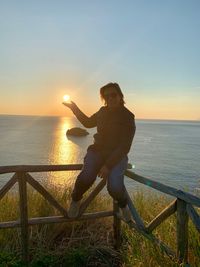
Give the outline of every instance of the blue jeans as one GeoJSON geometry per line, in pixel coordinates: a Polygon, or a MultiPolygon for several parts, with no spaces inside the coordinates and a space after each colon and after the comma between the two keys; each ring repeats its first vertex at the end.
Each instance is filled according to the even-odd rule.
{"type": "MultiPolygon", "coordinates": [[[[85,192],[90,188],[96,179],[98,173],[102,166],[104,165],[105,161],[99,152],[94,151],[92,150],[88,150],[86,155],[84,158],[84,164],[82,170],[78,176],[77,177],[74,188],[72,194],[72,199],[75,201],[79,201],[82,197],[85,192]]],[[[124,180],[124,171],[126,170],[128,161],[128,157],[124,156],[121,161],[114,166],[110,171],[109,176],[107,182],[107,188],[109,193],[113,198],[113,199],[117,200],[120,207],[122,208],[126,206],[127,202],[125,191],[124,180]]]]}

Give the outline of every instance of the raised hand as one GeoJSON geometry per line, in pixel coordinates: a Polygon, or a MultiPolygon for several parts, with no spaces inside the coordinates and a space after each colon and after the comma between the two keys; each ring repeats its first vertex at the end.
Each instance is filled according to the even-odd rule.
{"type": "Polygon", "coordinates": [[[64,105],[73,111],[74,110],[78,107],[77,106],[73,101],[69,102],[63,102],[62,104],[64,105]]]}

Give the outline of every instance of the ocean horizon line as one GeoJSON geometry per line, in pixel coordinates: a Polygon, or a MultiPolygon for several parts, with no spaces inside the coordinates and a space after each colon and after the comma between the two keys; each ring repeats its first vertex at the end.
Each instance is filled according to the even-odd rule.
{"type": "MultiPolygon", "coordinates": [[[[163,119],[159,118],[136,118],[136,120],[141,121],[163,121],[170,122],[168,121],[183,122],[199,122],[200,124],[200,119],[175,119],[161,118],[163,119]]],[[[15,117],[13,116],[20,117],[50,117],[48,118],[55,117],[61,117],[74,118],[73,114],[72,116],[56,115],[41,115],[35,114],[37,115],[32,114],[34,115],[28,114],[11,114],[3,113],[1,114],[0,115],[0,116],[4,116],[7,117],[5,116],[11,117],[11,116],[15,117]]]]}

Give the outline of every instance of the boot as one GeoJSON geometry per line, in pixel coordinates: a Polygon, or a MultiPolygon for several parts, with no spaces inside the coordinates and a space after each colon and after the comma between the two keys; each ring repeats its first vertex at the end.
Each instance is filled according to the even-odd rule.
{"type": "Polygon", "coordinates": [[[76,201],[72,200],[70,204],[69,211],[68,209],[68,214],[69,218],[76,218],[78,216],[79,212],[80,205],[81,201],[76,201]]]}
{"type": "Polygon", "coordinates": [[[127,205],[123,208],[121,208],[121,210],[123,217],[126,222],[130,222],[132,219],[132,218],[128,205],[127,205]]]}

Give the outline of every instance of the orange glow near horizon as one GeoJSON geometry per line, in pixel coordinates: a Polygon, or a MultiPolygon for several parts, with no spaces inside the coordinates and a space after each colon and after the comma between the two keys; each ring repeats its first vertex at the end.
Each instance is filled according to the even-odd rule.
{"type": "MultiPolygon", "coordinates": [[[[67,117],[74,117],[74,115],[70,109],[61,103],[73,100],[82,111],[88,116],[90,116],[96,112],[103,105],[99,98],[98,94],[94,95],[83,92],[83,90],[75,90],[73,86],[60,86],[52,89],[53,93],[49,93],[47,98],[47,94],[41,93],[41,96],[37,98],[31,97],[27,100],[26,96],[21,97],[17,102],[15,97],[8,100],[5,98],[0,100],[1,103],[0,108],[0,114],[17,115],[56,116],[67,117]]],[[[179,98],[167,96],[164,98],[151,95],[151,97],[139,94],[132,98],[125,94],[126,107],[135,114],[136,119],[142,119],[185,120],[200,120],[200,111],[197,96],[195,99],[183,97],[179,98]]]]}

